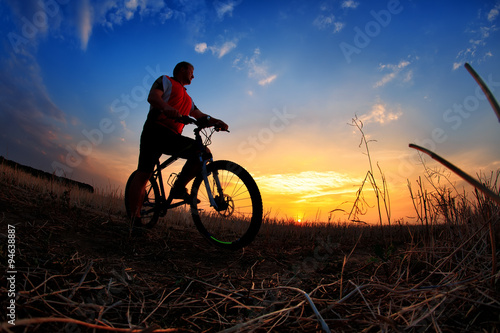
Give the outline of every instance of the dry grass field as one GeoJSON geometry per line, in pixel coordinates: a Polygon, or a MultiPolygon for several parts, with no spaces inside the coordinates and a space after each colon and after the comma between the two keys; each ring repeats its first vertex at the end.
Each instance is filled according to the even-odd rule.
{"type": "MultiPolygon", "coordinates": [[[[0,331],[27,332],[377,332],[498,332],[500,328],[500,286],[498,270],[499,207],[480,194],[468,198],[442,187],[426,191],[414,189],[413,200],[421,218],[416,226],[398,220],[389,226],[369,226],[352,223],[307,223],[300,225],[266,219],[255,242],[243,250],[235,252],[222,251],[211,246],[199,235],[186,212],[180,209],[167,215],[153,230],[140,236],[131,236],[125,216],[122,195],[111,189],[92,193],[67,187],[2,166],[0,170],[0,263],[2,267],[0,331]],[[9,325],[12,301],[15,306],[15,326],[9,325]],[[11,254],[7,245],[15,242],[15,254],[11,254]]],[[[497,178],[493,177],[488,185],[498,190],[497,178]]]]}

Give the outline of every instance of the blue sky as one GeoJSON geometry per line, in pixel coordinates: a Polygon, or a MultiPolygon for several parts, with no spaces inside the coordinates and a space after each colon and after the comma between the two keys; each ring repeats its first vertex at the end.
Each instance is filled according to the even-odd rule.
{"type": "Polygon", "coordinates": [[[176,62],[187,60],[195,65],[195,78],[188,91],[200,109],[227,122],[232,132],[216,135],[212,149],[216,158],[233,160],[243,165],[257,178],[264,195],[266,208],[274,214],[312,219],[353,200],[368,167],[367,159],[359,145],[360,133],[349,125],[355,115],[363,121],[365,134],[371,139],[370,153],[389,178],[395,216],[409,216],[407,179],[413,182],[424,172],[417,153],[407,148],[410,142],[425,145],[472,174],[497,170],[499,166],[500,123],[463,65],[468,61],[490,86],[496,96],[500,96],[500,47],[499,20],[500,1],[357,1],[351,0],[295,1],[109,0],[42,0],[12,1],[2,0],[0,4],[1,51],[0,56],[0,154],[15,161],[102,187],[123,187],[128,174],[136,168],[139,138],[148,108],[146,99],[151,83],[160,75],[170,75],[176,62]]]}

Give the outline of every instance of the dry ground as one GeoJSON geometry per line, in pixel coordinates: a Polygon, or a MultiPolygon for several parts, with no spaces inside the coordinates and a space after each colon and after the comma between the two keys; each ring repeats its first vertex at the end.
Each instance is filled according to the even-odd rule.
{"type": "MultiPolygon", "coordinates": [[[[416,235],[405,224],[385,231],[383,240],[377,228],[343,225],[324,227],[302,227],[266,222],[255,242],[244,250],[232,252],[217,249],[205,242],[191,224],[179,223],[180,215],[172,215],[147,234],[131,237],[124,214],[72,204],[69,198],[34,191],[18,185],[2,182],[0,186],[0,259],[2,268],[7,264],[7,225],[14,225],[16,232],[16,328],[6,324],[6,297],[2,296],[1,328],[14,331],[67,332],[105,331],[130,332],[132,328],[145,332],[318,332],[331,330],[338,332],[395,332],[454,331],[498,332],[500,309],[496,279],[483,267],[460,267],[457,263],[468,253],[449,255],[452,250],[435,247],[431,255],[411,237],[416,235]]],[[[0,293],[7,296],[6,278],[2,278],[0,293]]],[[[476,249],[480,264],[483,255],[476,249]]]]}

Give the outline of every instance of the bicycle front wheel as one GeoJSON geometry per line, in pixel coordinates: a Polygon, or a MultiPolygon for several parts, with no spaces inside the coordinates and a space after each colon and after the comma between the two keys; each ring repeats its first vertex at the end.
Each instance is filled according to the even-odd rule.
{"type": "Polygon", "coordinates": [[[193,183],[191,191],[192,200],[191,205],[191,214],[198,231],[211,243],[219,247],[234,250],[239,249],[251,243],[259,231],[262,221],[263,212],[261,195],[257,185],[249,173],[236,163],[228,161],[218,161],[210,163],[207,167],[208,175],[208,184],[205,183],[202,175],[197,176],[193,183]],[[210,203],[207,187],[215,199],[217,208],[210,203]],[[222,193],[218,190],[217,179],[221,185],[222,193]]]}

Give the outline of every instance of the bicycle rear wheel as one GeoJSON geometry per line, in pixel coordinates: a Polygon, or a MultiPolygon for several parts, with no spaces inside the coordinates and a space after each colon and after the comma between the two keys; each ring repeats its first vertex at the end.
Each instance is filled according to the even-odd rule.
{"type": "MultiPolygon", "coordinates": [[[[159,218],[161,210],[160,203],[160,194],[157,182],[153,177],[148,181],[146,185],[144,199],[143,204],[141,210],[141,225],[134,225],[135,227],[139,227],[152,228],[157,222],[159,218]]],[[[133,179],[137,171],[134,171],[129,178],[126,184],[125,191],[125,202],[126,212],[129,219],[133,218],[129,202],[130,194],[129,192],[132,179],[133,179]]]]}
{"type": "Polygon", "coordinates": [[[192,200],[191,205],[191,214],[195,224],[200,233],[212,244],[222,248],[236,250],[248,245],[254,240],[260,228],[262,221],[262,199],[256,183],[249,173],[236,163],[228,161],[217,161],[207,165],[208,177],[208,184],[217,204],[217,209],[211,206],[204,181],[202,175],[198,175],[194,180],[191,191],[192,200]],[[215,176],[219,178],[223,193],[218,193],[215,176]]]}

